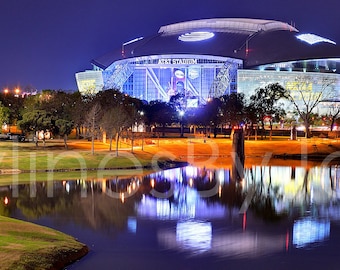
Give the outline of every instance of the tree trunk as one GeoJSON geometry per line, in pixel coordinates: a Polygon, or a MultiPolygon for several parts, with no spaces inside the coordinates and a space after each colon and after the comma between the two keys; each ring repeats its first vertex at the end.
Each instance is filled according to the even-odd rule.
{"type": "Polygon", "coordinates": [[[76,139],[79,139],[80,133],[80,128],[78,126],[75,128],[76,132],[76,139]]]}
{"type": "Polygon", "coordinates": [[[266,139],[266,136],[264,136],[265,134],[265,127],[264,122],[265,121],[261,120],[261,127],[262,125],[261,130],[261,140],[263,140],[263,135],[266,139]]]}
{"type": "Polygon", "coordinates": [[[131,131],[131,153],[135,152],[134,151],[134,133],[135,132],[131,131]]]}
{"type": "Polygon", "coordinates": [[[94,135],[93,133],[91,140],[91,152],[93,156],[94,154],[94,135]]]}
{"type": "Polygon", "coordinates": [[[119,137],[119,132],[117,132],[115,137],[116,139],[116,157],[118,157],[118,151],[119,137]]]}
{"type": "Polygon", "coordinates": [[[334,128],[335,118],[336,117],[332,117],[331,119],[330,130],[332,132],[334,128]]]}
{"type": "Polygon", "coordinates": [[[305,130],[305,138],[309,138],[311,137],[310,130],[309,131],[310,127],[310,124],[308,118],[306,118],[305,120],[304,118],[305,130]]]}
{"type": "Polygon", "coordinates": [[[94,154],[94,144],[95,130],[94,132],[95,126],[95,119],[93,116],[92,121],[92,132],[91,136],[92,134],[91,139],[91,150],[93,156],[94,154]]]}
{"type": "Polygon", "coordinates": [[[109,149],[110,153],[112,150],[112,144],[113,136],[114,135],[110,134],[109,139],[109,149]]]}
{"type": "Polygon", "coordinates": [[[165,124],[160,125],[162,126],[162,137],[165,137],[165,124]]]}
{"type": "Polygon", "coordinates": [[[65,149],[68,149],[67,140],[67,134],[64,134],[64,143],[65,149]]]}

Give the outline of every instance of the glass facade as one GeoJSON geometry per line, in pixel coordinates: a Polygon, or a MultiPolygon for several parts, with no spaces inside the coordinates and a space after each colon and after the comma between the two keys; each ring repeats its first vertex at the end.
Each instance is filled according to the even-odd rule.
{"type": "Polygon", "coordinates": [[[76,79],[78,88],[81,93],[86,94],[92,94],[96,93],[103,88],[104,84],[102,74],[102,72],[98,70],[89,70],[91,71],[79,72],[81,73],[76,73],[76,79]]]}
{"type": "Polygon", "coordinates": [[[242,61],[224,57],[220,57],[196,55],[162,55],[154,56],[131,58],[115,62],[103,72],[104,84],[104,89],[117,88],[123,92],[137,98],[149,101],[156,100],[169,101],[170,97],[179,93],[188,98],[198,99],[199,101],[204,103],[210,96],[218,96],[236,91],[237,87],[237,70],[242,67],[242,61]]]}
{"type": "MultiPolygon", "coordinates": [[[[263,88],[269,84],[278,83],[290,92],[297,104],[303,106],[303,103],[308,102],[312,104],[315,99],[322,93],[322,99],[329,100],[339,100],[340,96],[340,75],[335,73],[308,72],[286,71],[264,70],[238,70],[237,79],[238,92],[246,94],[245,95],[247,99],[254,93],[257,88],[263,88]],[[305,101],[302,100],[303,97],[305,101]]],[[[318,113],[327,113],[329,103],[323,101],[316,109],[318,113]]],[[[287,111],[293,111],[294,109],[293,105],[287,101],[283,102],[287,111]]]]}
{"type": "MultiPolygon", "coordinates": [[[[94,66],[93,71],[80,72],[76,74],[79,91],[86,93],[95,93],[104,89],[118,89],[124,93],[142,100],[150,101],[154,100],[169,101],[171,96],[181,93],[187,98],[187,104],[194,106],[204,103],[211,97],[217,97],[235,92],[245,93],[246,99],[254,93],[255,89],[274,83],[278,83],[290,91],[297,103],[303,105],[302,97],[313,102],[313,99],[318,98],[318,93],[322,92],[324,99],[340,101],[340,88],[339,59],[327,59],[296,61],[270,64],[261,66],[256,69],[243,69],[242,60],[225,57],[185,54],[175,54],[171,55],[155,55],[125,59],[114,62],[104,70],[94,66]]],[[[329,106],[329,102],[322,102],[318,107],[316,113],[325,113],[329,106]]],[[[286,110],[293,111],[293,105],[284,100],[286,110]]]]}

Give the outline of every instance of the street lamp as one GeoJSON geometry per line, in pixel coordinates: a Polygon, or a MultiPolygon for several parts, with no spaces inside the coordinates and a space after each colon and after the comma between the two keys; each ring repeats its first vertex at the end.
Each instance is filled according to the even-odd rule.
{"type": "Polygon", "coordinates": [[[144,114],[144,113],[143,111],[139,111],[141,121],[142,131],[141,129],[142,137],[142,151],[144,151],[144,122],[142,118],[143,118],[144,114]]]}
{"type": "Polygon", "coordinates": [[[21,89],[17,88],[13,91],[15,92],[15,97],[19,97],[20,90],[21,89]]]}

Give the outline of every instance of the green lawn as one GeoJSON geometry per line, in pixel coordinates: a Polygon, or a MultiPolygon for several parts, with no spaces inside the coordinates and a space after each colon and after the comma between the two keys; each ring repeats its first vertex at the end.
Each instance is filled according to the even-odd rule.
{"type": "Polygon", "coordinates": [[[51,229],[26,222],[0,216],[0,269],[20,270],[35,269],[52,269],[53,266],[56,269],[61,269],[68,264],[85,255],[88,251],[87,247],[83,244],[79,242],[72,237],[57,231],[51,229]]]}
{"type": "Polygon", "coordinates": [[[67,150],[63,149],[63,145],[61,141],[54,142],[52,141],[47,143],[45,147],[36,147],[31,143],[18,143],[4,141],[6,142],[0,142],[0,171],[1,169],[3,174],[12,170],[22,170],[26,172],[31,171],[41,171],[46,170],[50,171],[67,170],[82,170],[103,169],[132,168],[143,167],[150,164],[150,156],[146,155],[135,155],[128,151],[120,152],[118,158],[114,152],[105,151],[101,145],[101,149],[92,154],[89,148],[91,143],[88,143],[84,147],[82,142],[82,148],[78,149],[74,147],[67,150]]]}

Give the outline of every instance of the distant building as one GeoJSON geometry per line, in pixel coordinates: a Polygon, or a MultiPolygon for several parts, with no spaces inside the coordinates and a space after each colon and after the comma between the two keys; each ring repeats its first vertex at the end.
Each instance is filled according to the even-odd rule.
{"type": "Polygon", "coordinates": [[[206,101],[210,97],[215,97],[234,92],[242,92],[248,95],[257,88],[276,82],[289,89],[294,89],[298,81],[307,75],[311,78],[305,87],[307,91],[318,91],[322,88],[319,82],[328,77],[334,81],[333,90],[336,96],[340,91],[340,47],[333,41],[313,34],[301,33],[293,26],[282,22],[271,20],[232,18],[215,18],[183,22],[162,26],[155,35],[148,37],[140,37],[128,42],[122,43],[122,47],[92,61],[93,71],[77,72],[76,77],[79,91],[83,93],[89,92],[94,93],[102,90],[114,88],[132,96],[146,101],[157,100],[168,101],[171,96],[180,93],[186,95],[188,106],[195,106],[206,101]]]}

